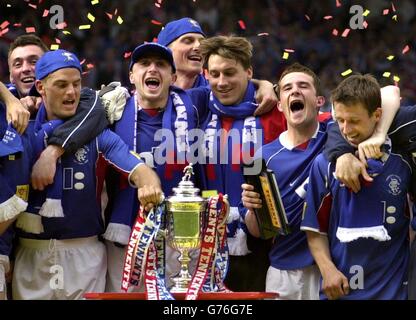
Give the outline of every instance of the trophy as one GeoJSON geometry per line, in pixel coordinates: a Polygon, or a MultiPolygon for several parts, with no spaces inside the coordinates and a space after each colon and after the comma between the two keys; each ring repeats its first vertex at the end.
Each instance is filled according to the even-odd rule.
{"type": "Polygon", "coordinates": [[[173,279],[175,284],[170,291],[173,293],[182,293],[187,292],[188,285],[192,278],[190,274],[188,265],[191,260],[188,253],[192,249],[196,249],[200,248],[203,229],[205,221],[205,210],[207,201],[198,195],[200,190],[194,187],[193,182],[189,180],[193,174],[192,163],[184,168],[184,175],[177,188],[173,188],[174,195],[169,197],[166,201],[167,207],[167,239],[169,244],[180,253],[179,261],[181,266],[178,276],[173,279]]]}
{"type": "MultiPolygon", "coordinates": [[[[260,193],[263,205],[261,209],[254,209],[261,234],[261,238],[266,239],[270,239],[278,234],[285,235],[289,234],[290,230],[284,206],[282,202],[278,185],[273,171],[267,168],[264,159],[257,159],[254,161],[261,161],[261,172],[257,175],[244,175],[246,182],[254,186],[254,191],[260,193]]],[[[245,167],[251,167],[255,165],[254,162],[251,166],[245,165],[245,167]]]]}

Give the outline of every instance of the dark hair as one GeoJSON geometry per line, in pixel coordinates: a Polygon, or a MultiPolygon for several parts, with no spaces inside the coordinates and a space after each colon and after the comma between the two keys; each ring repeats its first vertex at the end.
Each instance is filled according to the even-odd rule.
{"type": "Polygon", "coordinates": [[[13,41],[9,47],[8,54],[8,58],[9,58],[11,54],[17,47],[21,47],[30,45],[34,45],[39,47],[40,48],[45,52],[49,51],[48,47],[45,44],[38,36],[31,34],[27,34],[29,35],[22,35],[18,37],[13,41]]]}
{"type": "MultiPolygon", "coordinates": [[[[317,95],[319,96],[323,95],[323,92],[322,92],[320,80],[316,74],[309,68],[297,62],[285,68],[280,77],[278,83],[280,85],[281,80],[287,75],[291,73],[298,72],[300,72],[308,75],[312,77],[313,78],[313,82],[316,92],[317,95]]],[[[279,97],[279,90],[276,90],[276,92],[279,97]]]]}
{"type": "Polygon", "coordinates": [[[344,79],[331,93],[331,103],[339,102],[347,106],[349,106],[356,104],[362,104],[367,110],[369,115],[371,116],[377,108],[381,107],[381,98],[380,87],[376,79],[372,75],[368,74],[365,75],[357,74],[344,79]]]}
{"type": "Polygon", "coordinates": [[[210,56],[214,54],[218,55],[222,57],[235,60],[240,63],[246,70],[251,67],[252,49],[253,49],[252,45],[247,39],[243,37],[231,36],[217,36],[201,40],[199,48],[204,59],[204,65],[207,65],[210,56]]]}

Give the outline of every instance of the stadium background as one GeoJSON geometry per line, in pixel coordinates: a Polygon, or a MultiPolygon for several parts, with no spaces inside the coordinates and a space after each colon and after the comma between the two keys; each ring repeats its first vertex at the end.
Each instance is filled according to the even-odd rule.
{"type": "Polygon", "coordinates": [[[349,72],[373,73],[382,85],[396,83],[401,87],[403,105],[416,103],[416,82],[413,78],[416,62],[416,2],[411,0],[397,0],[393,1],[377,0],[358,1],[340,0],[183,0],[133,0],[125,1],[103,0],[77,0],[59,1],[37,0],[0,0],[0,80],[8,83],[7,48],[17,35],[32,32],[42,37],[49,47],[54,45],[77,53],[83,63],[84,73],[83,84],[95,88],[104,83],[117,80],[128,86],[128,66],[129,56],[136,45],[153,40],[166,22],[186,16],[191,17],[199,21],[207,36],[222,34],[234,34],[248,37],[254,46],[254,77],[276,82],[283,68],[293,62],[298,61],[310,67],[320,76],[327,98],[331,89],[349,72]],[[348,11],[355,3],[370,11],[365,16],[367,28],[354,30],[350,28],[350,21],[354,14],[348,11]],[[48,11],[52,5],[62,5],[66,26],[62,29],[51,29],[49,23],[53,15],[48,11]],[[79,28],[90,24],[90,29],[79,28]]]}

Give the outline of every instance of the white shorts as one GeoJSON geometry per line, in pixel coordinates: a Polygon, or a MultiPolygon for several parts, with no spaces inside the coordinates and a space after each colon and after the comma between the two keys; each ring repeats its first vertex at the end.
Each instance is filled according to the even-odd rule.
{"type": "Polygon", "coordinates": [[[20,238],[17,248],[12,285],[13,300],[68,300],[83,299],[83,295],[87,292],[103,292],[105,288],[105,280],[107,265],[105,245],[95,236],[93,237],[62,240],[37,240],[20,238]]]}
{"type": "Polygon", "coordinates": [[[316,264],[302,269],[290,270],[280,270],[270,266],[267,273],[266,280],[266,292],[276,292],[280,294],[277,300],[319,300],[320,280],[320,272],[316,264]]]}

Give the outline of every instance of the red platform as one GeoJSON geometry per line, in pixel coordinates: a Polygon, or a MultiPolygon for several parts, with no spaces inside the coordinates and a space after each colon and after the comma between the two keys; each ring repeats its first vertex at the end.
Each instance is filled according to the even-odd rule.
{"type": "MultiPolygon", "coordinates": [[[[266,292],[210,292],[206,293],[200,293],[197,300],[249,300],[272,299],[276,298],[280,295],[278,293],[266,292]]],[[[84,298],[91,300],[146,300],[145,293],[113,293],[88,293],[84,294],[84,298]]],[[[185,300],[185,293],[174,293],[173,295],[176,300],[185,300]]]]}

